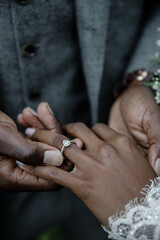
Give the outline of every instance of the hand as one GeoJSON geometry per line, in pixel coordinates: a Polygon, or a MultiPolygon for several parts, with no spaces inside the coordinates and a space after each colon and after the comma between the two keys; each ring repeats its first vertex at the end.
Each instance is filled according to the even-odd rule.
{"type": "MultiPolygon", "coordinates": [[[[56,167],[48,166],[41,167],[27,166],[21,163],[20,167],[28,173],[47,179],[49,181],[53,181],[63,186],[71,189],[77,196],[81,198],[88,207],[99,220],[102,224],[106,225],[108,217],[122,210],[125,204],[127,204],[129,200],[135,197],[141,197],[140,191],[145,185],[149,183],[149,179],[153,179],[156,175],[149,163],[136,146],[128,137],[121,135],[114,131],[110,128],[103,124],[98,124],[93,127],[92,131],[83,124],[81,123],[67,125],[65,129],[68,134],[81,139],[84,143],[86,149],[84,150],[79,149],[75,144],[70,145],[64,152],[65,157],[66,157],[75,164],[75,166],[72,172],[66,172],[56,167]]],[[[60,149],[62,148],[62,140],[67,139],[65,136],[58,134],[54,134],[43,130],[39,130],[33,135],[33,139],[44,142],[60,149]]]]}
{"type": "Polygon", "coordinates": [[[61,124],[57,119],[51,109],[48,103],[47,102],[43,102],[38,105],[37,112],[32,109],[29,107],[24,108],[24,109],[21,114],[18,115],[17,118],[18,123],[22,126],[28,129],[25,130],[26,135],[31,136],[37,128],[38,129],[46,129],[56,133],[62,133],[62,128],[61,124]]]}
{"type": "Polygon", "coordinates": [[[160,141],[160,110],[159,106],[155,102],[153,94],[149,88],[144,86],[140,83],[135,85],[131,85],[116,101],[112,107],[110,115],[109,126],[115,130],[127,136],[134,141],[137,145],[142,151],[144,155],[148,155],[148,159],[151,165],[159,176],[160,174],[160,158],[160,141]]]}
{"type": "MultiPolygon", "coordinates": [[[[38,143],[25,138],[22,134],[18,132],[16,125],[8,116],[1,112],[0,113],[0,187],[7,190],[12,191],[31,191],[55,190],[57,189],[57,185],[53,183],[47,181],[41,178],[38,178],[23,171],[16,165],[16,160],[20,161],[26,164],[38,165],[39,164],[52,164],[59,165],[62,163],[63,159],[61,152],[55,148],[42,143],[38,143]]],[[[63,165],[64,169],[68,170],[69,167],[63,165]]]]}
{"type": "MultiPolygon", "coordinates": [[[[53,133],[62,133],[63,130],[61,124],[57,119],[51,109],[48,103],[47,102],[43,102],[38,105],[37,112],[32,109],[29,107],[24,108],[22,112],[22,113],[17,116],[17,120],[20,125],[26,128],[25,132],[28,137],[31,137],[32,135],[36,130],[37,129],[45,129],[53,133]]],[[[64,158],[63,163],[60,167],[62,169],[67,171],[71,171],[73,168],[73,163],[66,159],[65,160],[64,158]]],[[[80,140],[76,139],[74,139],[74,140],[79,147],[81,148],[83,145],[83,144],[80,140]]],[[[54,184],[54,189],[61,189],[59,188],[61,187],[56,184],[54,184]]]]}

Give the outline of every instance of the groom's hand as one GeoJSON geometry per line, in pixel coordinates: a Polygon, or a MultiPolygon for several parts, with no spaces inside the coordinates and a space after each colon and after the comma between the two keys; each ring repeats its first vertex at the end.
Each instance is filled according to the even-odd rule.
{"type": "Polygon", "coordinates": [[[57,185],[41,178],[38,178],[23,171],[17,166],[16,162],[17,160],[21,162],[26,164],[37,165],[47,164],[48,165],[59,165],[62,163],[63,159],[61,152],[57,149],[46,144],[35,142],[28,139],[23,136],[17,129],[16,125],[11,118],[9,118],[5,113],[0,112],[0,187],[6,190],[13,191],[34,191],[55,190],[57,189],[57,185]]]}
{"type": "Polygon", "coordinates": [[[140,82],[135,85],[131,86],[118,98],[112,107],[110,115],[109,126],[119,132],[126,135],[137,143],[137,144],[143,152],[144,154],[148,154],[148,159],[150,163],[158,175],[160,175],[160,159],[159,161],[160,155],[160,107],[155,103],[154,96],[150,89],[144,86],[140,82]]]}

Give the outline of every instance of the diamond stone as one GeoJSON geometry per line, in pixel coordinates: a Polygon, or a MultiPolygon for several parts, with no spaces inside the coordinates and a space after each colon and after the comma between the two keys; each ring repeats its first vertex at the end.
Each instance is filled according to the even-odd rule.
{"type": "Polygon", "coordinates": [[[63,144],[66,148],[67,147],[70,145],[70,141],[66,140],[63,140],[63,144]]]}

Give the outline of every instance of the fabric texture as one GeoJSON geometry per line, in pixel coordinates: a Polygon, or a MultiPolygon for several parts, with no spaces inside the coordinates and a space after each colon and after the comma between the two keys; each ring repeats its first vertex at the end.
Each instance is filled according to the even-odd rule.
{"type": "Polygon", "coordinates": [[[109,224],[108,227],[108,231],[104,226],[104,230],[108,232],[110,239],[125,240],[125,239],[132,240],[160,240],[160,176],[153,181],[151,181],[151,186],[147,185],[143,190],[142,188],[142,194],[146,195],[141,200],[139,204],[137,199],[131,200],[125,207],[125,211],[122,211],[119,215],[118,213],[114,216],[108,219],[109,224]]]}
{"type": "MultiPolygon", "coordinates": [[[[0,99],[0,109],[10,116],[16,121],[17,114],[21,112],[24,107],[28,105],[33,108],[37,107],[38,103],[46,101],[50,104],[56,116],[64,123],[82,121],[90,126],[100,120],[106,123],[110,108],[113,102],[113,90],[116,84],[121,81],[124,74],[129,65],[135,67],[134,62],[141,63],[139,51],[148,48],[152,49],[154,45],[154,34],[149,35],[150,24],[146,24],[144,17],[146,10],[145,6],[148,1],[142,0],[99,0],[85,1],[77,0],[73,1],[67,0],[54,1],[50,0],[34,0],[25,5],[17,4],[21,1],[5,0],[0,0],[0,99]],[[36,50],[33,57],[23,57],[22,50],[25,45],[33,45],[36,50]],[[147,43],[139,44],[147,31],[147,43]],[[145,28],[140,35],[142,23],[145,28]],[[131,60],[133,56],[135,60],[131,60]]],[[[1,239],[24,240],[35,240],[39,233],[54,225],[64,228],[69,240],[89,240],[106,239],[106,234],[102,232],[97,221],[87,209],[70,191],[66,190],[56,193],[8,193],[1,190],[0,194],[1,230],[1,239]]],[[[154,12],[153,25],[157,27],[159,12],[154,12]]],[[[143,63],[149,61],[144,52],[143,63]]],[[[149,4],[157,6],[154,1],[149,4]]],[[[148,9],[152,12],[152,8],[148,9]]]]}

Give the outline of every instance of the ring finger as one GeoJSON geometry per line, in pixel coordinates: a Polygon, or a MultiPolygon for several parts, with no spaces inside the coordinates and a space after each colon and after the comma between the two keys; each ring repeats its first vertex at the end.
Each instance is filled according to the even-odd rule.
{"type": "MultiPolygon", "coordinates": [[[[43,142],[50,145],[55,147],[59,149],[61,151],[64,145],[63,142],[65,140],[69,140],[66,136],[59,134],[54,133],[49,131],[43,130],[38,130],[32,135],[31,139],[37,141],[43,142]]],[[[80,148],[82,145],[82,143],[80,139],[74,139],[73,141],[77,144],[71,144],[67,147],[65,149],[63,152],[63,155],[77,166],[80,166],[81,164],[85,159],[86,162],[88,157],[89,158],[80,148]]]]}
{"type": "Polygon", "coordinates": [[[102,141],[97,137],[95,133],[90,130],[85,124],[81,123],[73,123],[65,126],[64,129],[67,133],[68,135],[79,138],[82,140],[87,150],[88,151],[92,152],[96,150],[96,146],[100,146],[98,145],[101,144],[102,141]]]}

